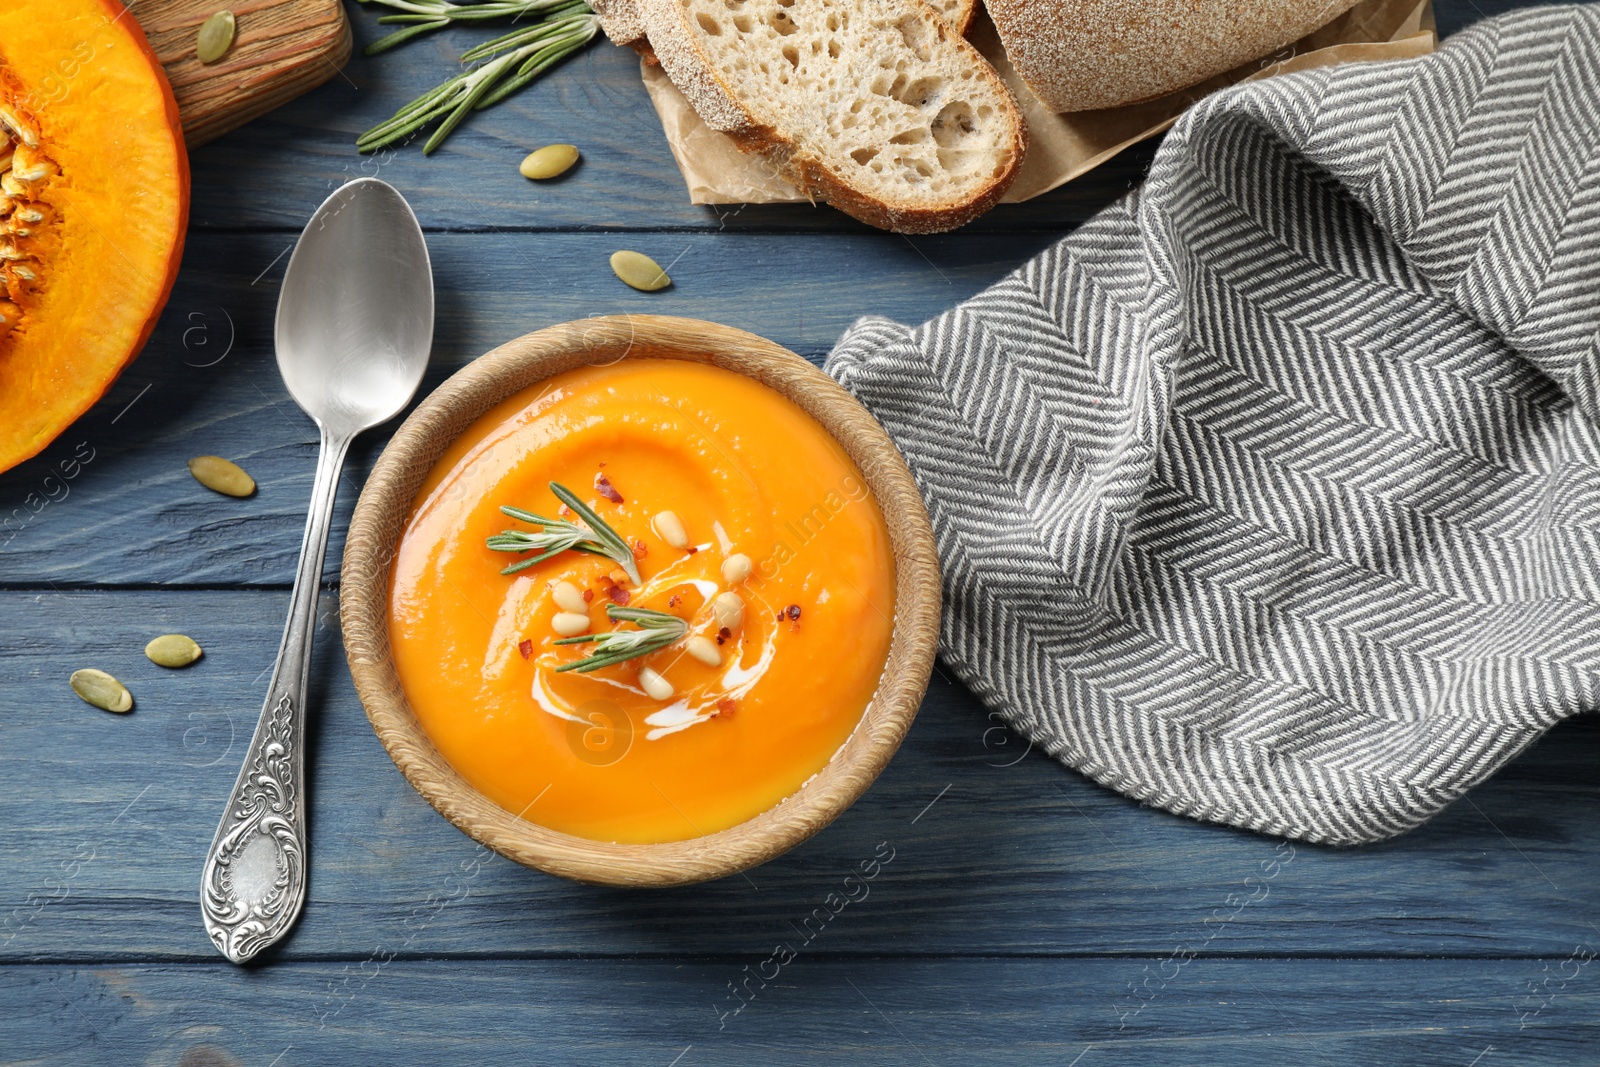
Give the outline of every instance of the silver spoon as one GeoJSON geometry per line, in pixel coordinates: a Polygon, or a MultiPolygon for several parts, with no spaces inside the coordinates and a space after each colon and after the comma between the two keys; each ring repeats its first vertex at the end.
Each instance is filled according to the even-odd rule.
{"type": "Polygon", "coordinates": [[[430,261],[420,227],[405,198],[385,182],[365,177],[342,186],[317,209],[297,242],[283,281],[276,317],[276,349],[280,372],[292,397],[320,428],[320,451],[289,614],[261,717],[206,860],[201,887],[205,927],[217,948],[234,963],[243,963],[280,939],[298,918],[305,896],[307,866],[304,756],[305,706],[320,580],[339,474],[354,436],[395,416],[412,397],[424,372],[432,342],[434,306],[430,261]]]}

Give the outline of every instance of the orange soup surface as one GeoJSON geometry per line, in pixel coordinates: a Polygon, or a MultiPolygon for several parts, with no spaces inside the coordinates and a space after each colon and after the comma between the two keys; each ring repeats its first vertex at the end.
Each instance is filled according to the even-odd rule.
{"type": "Polygon", "coordinates": [[[820,425],[784,397],[747,377],[707,365],[675,360],[625,360],[567,372],[511,397],[484,415],[441,456],[416,498],[392,572],[390,631],[395,664],[412,707],[441,753],[472,785],[508,811],[553,829],[596,840],[643,844],[688,839],[732,827],[780,803],[824,767],[856,727],[871,699],[888,656],[895,596],[892,557],[885,520],[851,459],[820,425]],[[549,483],[567,486],[631,547],[640,583],[607,557],[569,549],[508,577],[500,571],[533,555],[490,550],[485,540],[505,530],[537,533],[544,528],[502,515],[501,504],[569,521],[549,483]],[[573,626],[573,591],[556,584],[575,586],[590,634],[638,628],[607,616],[607,605],[654,609],[684,619],[688,633],[664,648],[587,673],[555,669],[595,654],[595,643],[557,645],[557,625],[573,626]],[[736,626],[727,615],[729,591],[744,604],[736,626]]]}

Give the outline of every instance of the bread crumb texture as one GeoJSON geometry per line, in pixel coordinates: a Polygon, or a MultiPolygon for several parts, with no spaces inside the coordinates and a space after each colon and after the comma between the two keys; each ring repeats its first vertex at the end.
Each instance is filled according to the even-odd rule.
{"type": "Polygon", "coordinates": [[[927,0],[949,27],[959,34],[965,34],[974,15],[977,0],[927,0]]]}
{"type": "Polygon", "coordinates": [[[764,152],[789,180],[869,223],[910,232],[958,227],[998,200],[1020,165],[1026,138],[1020,113],[1005,86],[980,54],[919,0],[645,0],[646,25],[665,70],[708,125],[733,135],[743,148],[764,152]]]}
{"type": "Polygon", "coordinates": [[[590,7],[596,14],[605,33],[616,45],[633,46],[645,42],[646,34],[640,11],[635,0],[590,0],[590,7]]]}
{"type": "Polygon", "coordinates": [[[635,47],[642,44],[648,47],[641,13],[635,0],[590,0],[590,7],[596,14],[605,33],[617,45],[635,47]]]}
{"type": "Polygon", "coordinates": [[[1069,0],[985,0],[1012,65],[1045,104],[1056,111],[1076,111],[1114,107],[1152,99],[1198,83],[1282,48],[1346,12],[1357,0],[1069,0]]]}
{"type": "MultiPolygon", "coordinates": [[[[591,0],[591,7],[599,17],[604,30],[614,43],[634,47],[644,53],[649,50],[642,17],[636,0],[591,0]]],[[[960,34],[966,34],[975,13],[977,0],[926,0],[949,26],[960,34]]]]}

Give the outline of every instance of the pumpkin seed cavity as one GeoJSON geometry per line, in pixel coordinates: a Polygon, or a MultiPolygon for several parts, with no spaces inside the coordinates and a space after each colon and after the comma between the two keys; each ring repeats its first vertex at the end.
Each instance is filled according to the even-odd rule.
{"type": "Polygon", "coordinates": [[[226,53],[233,42],[236,29],[236,20],[232,11],[222,10],[210,16],[200,27],[197,40],[196,51],[197,57],[202,64],[210,64],[221,58],[226,53]]]}
{"type": "Polygon", "coordinates": [[[60,169],[46,151],[39,123],[18,99],[19,84],[0,62],[0,352],[5,338],[24,321],[44,282],[45,263],[54,247],[56,213],[46,194],[50,181],[60,169]]]}
{"type": "Polygon", "coordinates": [[[671,278],[654,260],[644,254],[628,250],[619,250],[610,256],[610,265],[618,278],[631,287],[641,291],[657,291],[671,284],[671,278]]]}
{"type": "Polygon", "coordinates": [[[220,457],[207,455],[196,457],[187,462],[188,469],[198,483],[216,492],[233,497],[248,497],[256,490],[256,484],[251,476],[236,464],[220,457]]]}
{"type": "Polygon", "coordinates": [[[181,634],[165,634],[152,639],[145,647],[145,655],[156,665],[171,669],[180,669],[190,665],[202,657],[204,651],[193,639],[181,634]]]}
{"type": "Polygon", "coordinates": [[[108,673],[95,669],[82,669],[73,673],[70,679],[71,688],[82,700],[99,709],[119,714],[129,712],[133,706],[133,697],[122,683],[108,673]]]}

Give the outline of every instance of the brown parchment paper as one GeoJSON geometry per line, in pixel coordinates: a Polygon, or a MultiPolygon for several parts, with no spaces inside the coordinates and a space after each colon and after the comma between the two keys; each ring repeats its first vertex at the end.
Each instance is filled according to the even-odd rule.
{"type": "MultiPolygon", "coordinates": [[[[1250,80],[1349,62],[1410,58],[1433,52],[1437,41],[1431,0],[1363,0],[1344,15],[1283,50],[1188,89],[1151,101],[1119,108],[1073,113],[1053,113],[1036,98],[1009,63],[991,21],[980,10],[967,37],[993,64],[1020,103],[1029,129],[1029,147],[1022,170],[1001,202],[1019,202],[1038,196],[1090,171],[1136,143],[1165,131],[1189,105],[1220,88],[1250,80]]],[[[808,200],[760,156],[741,152],[730,138],[707,127],[658,66],[641,62],[643,81],[662,123],[693,204],[802,202],[808,200]]]]}

